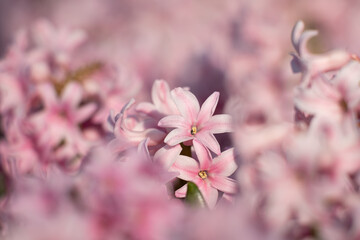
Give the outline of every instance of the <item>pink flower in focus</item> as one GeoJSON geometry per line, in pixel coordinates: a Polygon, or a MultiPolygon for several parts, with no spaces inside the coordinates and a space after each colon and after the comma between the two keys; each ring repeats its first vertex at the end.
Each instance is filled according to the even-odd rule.
{"type": "Polygon", "coordinates": [[[219,97],[219,93],[215,92],[210,96],[207,99],[200,108],[197,98],[189,91],[185,90],[182,88],[176,88],[170,92],[181,115],[171,115],[161,119],[158,124],[161,127],[175,128],[165,138],[164,142],[171,146],[194,139],[196,139],[212,151],[218,155],[221,153],[220,146],[213,134],[228,132],[232,131],[231,124],[231,115],[223,114],[213,116],[219,97]]]}
{"type": "MultiPolygon", "coordinates": [[[[232,148],[225,151],[213,159],[208,149],[196,140],[193,143],[198,161],[192,158],[186,156],[180,155],[175,162],[170,168],[170,171],[175,171],[179,172],[178,178],[188,181],[194,182],[198,187],[210,209],[214,207],[218,198],[218,190],[219,190],[225,193],[235,193],[238,185],[231,179],[227,177],[234,173],[237,168],[234,158],[234,149],[232,148]]],[[[187,185],[185,185],[175,192],[176,197],[185,197],[187,190],[187,185]]]]}

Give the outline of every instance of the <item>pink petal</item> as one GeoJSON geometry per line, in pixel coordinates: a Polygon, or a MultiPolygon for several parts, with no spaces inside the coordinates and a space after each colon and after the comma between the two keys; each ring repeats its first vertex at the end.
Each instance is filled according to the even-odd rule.
{"type": "Polygon", "coordinates": [[[83,106],[77,110],[76,115],[76,119],[74,120],[78,123],[84,122],[86,120],[92,117],[90,116],[96,111],[97,107],[98,106],[94,103],[90,103],[83,106]]]}
{"type": "Polygon", "coordinates": [[[140,112],[153,117],[158,116],[159,114],[154,105],[150,103],[146,102],[142,102],[138,104],[135,109],[136,109],[136,111],[140,112]]]}
{"type": "Polygon", "coordinates": [[[195,139],[193,142],[194,148],[198,159],[200,164],[200,169],[203,170],[208,170],[208,169],[211,164],[212,160],[209,150],[202,144],[197,140],[195,139]]]}
{"type": "Polygon", "coordinates": [[[213,188],[210,183],[210,181],[203,180],[199,178],[198,177],[194,183],[197,185],[209,208],[212,209],[215,207],[218,197],[218,193],[217,189],[213,188]]]}
{"type": "Polygon", "coordinates": [[[186,122],[184,118],[180,115],[171,115],[163,118],[159,121],[158,126],[162,127],[177,128],[188,128],[190,133],[192,126],[187,123],[186,122]]]}
{"type": "Polygon", "coordinates": [[[203,126],[199,126],[200,129],[202,130],[209,131],[214,134],[220,133],[231,132],[232,132],[232,119],[230,115],[226,114],[219,114],[221,115],[216,115],[211,117],[208,122],[204,122],[203,126]]]}
{"type": "Polygon", "coordinates": [[[169,87],[166,81],[162,80],[156,80],[153,86],[152,91],[152,101],[159,111],[165,114],[170,114],[177,113],[177,109],[175,104],[172,98],[171,99],[170,91],[169,87]]]}
{"type": "Polygon", "coordinates": [[[149,138],[149,146],[153,146],[159,144],[164,139],[165,135],[166,134],[162,131],[158,129],[153,128],[149,128],[144,131],[134,131],[130,130],[126,131],[123,131],[124,136],[129,140],[133,142],[139,143],[145,139],[145,138],[149,138]]]}
{"type": "Polygon", "coordinates": [[[126,113],[135,102],[135,99],[133,98],[131,98],[123,107],[120,112],[120,114],[121,114],[125,115],[122,117],[126,117],[126,113]]]}
{"type": "Polygon", "coordinates": [[[201,143],[207,147],[212,151],[218,155],[221,153],[220,146],[216,139],[213,135],[213,134],[208,131],[200,131],[195,135],[196,139],[198,139],[201,143]]]}
{"type": "Polygon", "coordinates": [[[70,51],[75,49],[85,42],[87,38],[87,35],[84,31],[80,30],[75,30],[70,33],[70,34],[66,36],[64,44],[67,50],[71,50],[70,51]]]}
{"type": "Polygon", "coordinates": [[[315,75],[321,72],[326,72],[336,70],[341,68],[342,67],[351,60],[351,55],[345,51],[339,50],[333,50],[333,51],[319,55],[315,58],[311,60],[311,62],[312,74],[315,75]]]}
{"type": "Polygon", "coordinates": [[[198,113],[197,125],[200,126],[204,123],[208,121],[214,113],[216,107],[219,99],[219,92],[214,92],[213,94],[208,97],[201,107],[199,114],[198,113]]]}
{"type": "Polygon", "coordinates": [[[114,139],[108,143],[108,147],[112,153],[118,153],[123,151],[131,147],[135,146],[135,144],[129,142],[124,139],[114,138],[116,139],[114,139]]]}
{"type": "Polygon", "coordinates": [[[187,132],[183,129],[174,129],[168,134],[164,140],[164,142],[171,146],[173,146],[182,142],[187,141],[193,139],[193,137],[190,132],[187,132]]]}
{"type": "Polygon", "coordinates": [[[291,34],[291,38],[293,46],[299,54],[299,40],[301,35],[304,30],[305,26],[303,21],[298,21],[295,25],[293,29],[291,34]]]}
{"type": "Polygon", "coordinates": [[[107,130],[110,130],[108,131],[113,132],[114,130],[115,124],[117,119],[116,116],[117,116],[112,108],[109,112],[109,113],[106,124],[107,128],[107,130]]]}
{"type": "Polygon", "coordinates": [[[184,198],[186,197],[187,189],[187,184],[186,184],[180,188],[179,189],[175,191],[175,196],[178,198],[184,198]]]}
{"type": "Polygon", "coordinates": [[[304,32],[300,36],[298,44],[299,55],[302,57],[310,54],[308,50],[307,49],[307,44],[309,40],[319,34],[317,30],[308,30],[304,32]]]}
{"type": "Polygon", "coordinates": [[[169,168],[169,172],[170,171],[180,172],[178,178],[188,181],[192,181],[197,178],[198,178],[199,166],[196,160],[193,159],[189,157],[181,155],[179,155],[176,160],[174,164],[169,168]]]}
{"type": "Polygon", "coordinates": [[[47,84],[42,84],[38,87],[38,91],[41,98],[42,98],[43,102],[46,107],[47,108],[51,107],[57,104],[58,101],[54,87],[52,85],[45,83],[47,84]]]}
{"type": "Polygon", "coordinates": [[[49,22],[45,20],[41,20],[37,22],[34,28],[35,33],[34,36],[36,42],[40,45],[45,45],[50,43],[53,42],[55,31],[54,26],[49,22]]]}
{"type": "Polygon", "coordinates": [[[218,156],[213,159],[213,162],[209,170],[210,173],[222,176],[229,176],[234,173],[237,168],[237,166],[235,162],[234,149],[232,148],[223,152],[218,156]]]}
{"type": "Polygon", "coordinates": [[[147,138],[141,142],[140,142],[139,146],[138,144],[137,152],[141,158],[145,160],[149,160],[150,162],[151,158],[148,150],[148,146],[149,138],[147,138]]]}
{"type": "Polygon", "coordinates": [[[196,120],[200,109],[199,103],[196,97],[189,91],[185,90],[182,88],[176,88],[170,92],[176,105],[179,111],[186,121],[190,123],[190,124],[195,123],[196,120]]]}
{"type": "Polygon", "coordinates": [[[213,187],[223,192],[230,193],[236,193],[238,186],[236,182],[232,179],[226,177],[220,176],[210,176],[209,179],[211,183],[212,187],[213,187]]]}
{"type": "Polygon", "coordinates": [[[179,155],[182,150],[182,147],[178,144],[179,145],[172,146],[166,145],[162,148],[157,151],[154,156],[154,161],[157,161],[166,169],[170,168],[173,164],[179,155]]]}
{"type": "Polygon", "coordinates": [[[63,93],[62,94],[62,101],[67,103],[71,105],[69,106],[76,107],[77,107],[80,102],[81,102],[82,96],[82,91],[81,87],[77,84],[73,83],[69,83],[65,88],[63,93]]]}

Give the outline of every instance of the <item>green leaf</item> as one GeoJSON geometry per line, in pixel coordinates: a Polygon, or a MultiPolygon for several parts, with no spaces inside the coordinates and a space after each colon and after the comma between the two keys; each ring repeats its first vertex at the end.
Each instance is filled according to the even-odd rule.
{"type": "Polygon", "coordinates": [[[206,203],[199,189],[196,184],[192,182],[188,182],[187,191],[185,199],[185,202],[192,206],[199,207],[203,207],[201,208],[207,207],[206,203]]]}

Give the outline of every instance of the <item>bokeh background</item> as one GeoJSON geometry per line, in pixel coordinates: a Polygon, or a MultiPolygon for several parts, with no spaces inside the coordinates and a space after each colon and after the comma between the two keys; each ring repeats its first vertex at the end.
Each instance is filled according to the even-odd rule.
{"type": "Polygon", "coordinates": [[[359,15],[360,2],[353,0],[339,1],[333,0],[303,1],[287,0],[267,1],[223,0],[225,1],[207,0],[192,1],[128,0],[80,0],[76,1],[66,0],[61,1],[41,0],[0,0],[0,56],[4,55],[16,32],[21,29],[29,29],[39,19],[48,19],[57,26],[85,29],[89,37],[89,48],[92,50],[85,53],[117,63],[124,68],[130,69],[140,76],[146,87],[150,87],[153,81],[158,78],[167,79],[172,87],[188,85],[202,100],[215,90],[222,91],[225,101],[234,90],[231,81],[239,82],[243,79],[248,79],[257,72],[272,68],[279,75],[287,74],[290,58],[288,54],[292,49],[290,42],[291,29],[297,20],[301,19],[305,21],[307,27],[317,29],[322,33],[313,41],[312,49],[319,52],[339,47],[355,53],[359,53],[358,45],[360,34],[356,31],[359,15]],[[244,58],[249,60],[242,62],[244,58]]]}
{"type": "MultiPolygon", "coordinates": [[[[294,91],[301,80],[300,74],[293,74],[290,64],[292,58],[291,31],[297,20],[303,20],[307,29],[316,29],[320,33],[307,44],[311,52],[320,53],[335,49],[342,49],[351,54],[360,55],[359,43],[360,1],[352,0],[166,0],[0,0],[0,86],[0,110],[1,116],[0,148],[2,185],[15,182],[16,188],[3,186],[0,216],[1,234],[6,234],[6,228],[13,228],[16,239],[38,239],[60,233],[57,239],[85,239],[88,234],[100,239],[158,239],[159,233],[166,233],[162,239],[169,239],[167,233],[175,239],[238,239],[240,235],[247,239],[309,239],[315,239],[322,234],[325,239],[356,239],[360,228],[359,189],[348,194],[348,183],[333,177],[317,165],[319,156],[331,157],[332,169],[339,170],[336,154],[328,154],[333,150],[341,156],[346,155],[334,147],[345,138],[342,134],[321,138],[324,128],[309,137],[294,127],[294,91]],[[142,170],[152,167],[130,160],[124,168],[117,168],[106,151],[98,155],[91,150],[100,142],[109,140],[105,123],[111,108],[117,113],[133,97],[137,102],[150,101],[152,84],[158,79],[165,79],[171,88],[188,86],[201,103],[215,91],[220,91],[220,99],[215,113],[229,113],[233,116],[234,134],[217,137],[223,150],[233,146],[238,154],[236,160],[240,168],[232,177],[238,181],[241,191],[234,206],[212,212],[197,211],[169,201],[161,194],[158,182],[152,182],[158,175],[155,169],[147,176],[142,170]],[[18,232],[15,217],[29,219],[29,225],[18,232]],[[77,177],[71,178],[89,161],[92,165],[77,177]],[[325,144],[314,145],[310,140],[324,140],[325,144]],[[15,200],[8,209],[8,195],[15,200]],[[51,97],[42,85],[50,85],[51,97]],[[71,35],[76,28],[82,31],[80,35],[71,35]],[[67,86],[80,95],[70,95],[67,86]],[[74,106],[64,111],[62,103],[74,106]],[[54,107],[47,103],[57,96],[54,107]],[[355,238],[341,238],[350,232],[355,238]],[[329,238],[338,229],[339,235],[329,238]],[[18,169],[22,179],[12,169],[18,169]],[[333,197],[328,203],[328,192],[333,197]],[[77,119],[80,110],[83,115],[77,119]],[[55,164],[55,171],[49,174],[55,164]],[[218,219],[227,219],[220,223],[218,219]]],[[[359,144],[359,137],[351,128],[349,142],[359,144]]],[[[233,199],[225,194],[220,202],[233,199]]],[[[358,159],[359,154],[356,146],[354,156],[358,159]]],[[[349,177],[346,171],[338,175],[349,177]]],[[[354,178],[360,176],[358,168],[354,178]]]]}

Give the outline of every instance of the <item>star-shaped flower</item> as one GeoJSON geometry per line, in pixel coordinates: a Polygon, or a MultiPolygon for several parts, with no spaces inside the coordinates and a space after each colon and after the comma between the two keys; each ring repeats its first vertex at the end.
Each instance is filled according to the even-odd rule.
{"type": "Polygon", "coordinates": [[[162,127],[175,128],[165,138],[164,142],[171,146],[191,140],[196,139],[212,151],[218,155],[221,153],[220,146],[213,134],[219,133],[230,132],[231,130],[231,116],[227,114],[222,114],[213,116],[213,114],[217,105],[219,97],[219,93],[215,92],[210,96],[206,100],[201,107],[201,109],[197,99],[191,92],[182,88],[176,88],[170,92],[173,99],[181,115],[170,115],[163,118],[159,121],[158,126],[162,127]]]}
{"type": "MultiPolygon", "coordinates": [[[[169,171],[174,171],[179,173],[178,178],[188,181],[192,181],[197,185],[209,208],[213,208],[217,202],[218,194],[218,190],[223,192],[232,194],[236,192],[237,186],[234,180],[227,177],[234,173],[237,168],[234,158],[234,149],[232,148],[225,151],[213,159],[208,149],[196,140],[194,140],[193,143],[198,161],[192,158],[186,156],[180,155],[175,162],[170,168],[169,171]]],[[[176,197],[185,197],[187,190],[187,184],[186,184],[175,192],[176,197]]]]}

